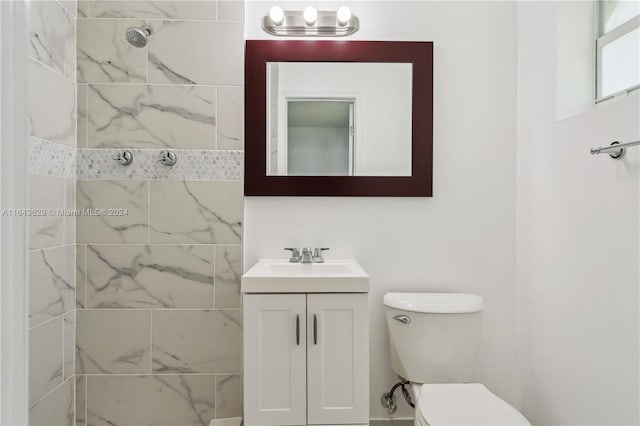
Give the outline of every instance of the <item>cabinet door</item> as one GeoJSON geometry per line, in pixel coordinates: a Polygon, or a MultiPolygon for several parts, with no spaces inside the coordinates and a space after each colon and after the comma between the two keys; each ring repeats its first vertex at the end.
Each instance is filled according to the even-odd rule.
{"type": "Polygon", "coordinates": [[[369,418],[368,311],[366,294],[309,294],[307,299],[308,358],[307,381],[308,424],[339,424],[368,423],[369,418]]]}
{"type": "Polygon", "coordinates": [[[306,296],[302,294],[287,294],[285,295],[245,295],[243,300],[244,324],[244,424],[248,426],[257,425],[306,425],[306,296]]]}

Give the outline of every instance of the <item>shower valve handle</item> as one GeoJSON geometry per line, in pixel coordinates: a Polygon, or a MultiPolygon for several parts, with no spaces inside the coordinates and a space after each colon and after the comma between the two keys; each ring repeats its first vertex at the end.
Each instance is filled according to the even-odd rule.
{"type": "Polygon", "coordinates": [[[129,166],[133,161],[133,155],[131,151],[126,150],[122,150],[114,155],[112,158],[121,165],[125,166],[129,166]]]}
{"type": "Polygon", "coordinates": [[[172,151],[162,151],[160,155],[160,157],[159,162],[164,165],[168,167],[174,166],[176,164],[177,160],[177,155],[172,151]]]}

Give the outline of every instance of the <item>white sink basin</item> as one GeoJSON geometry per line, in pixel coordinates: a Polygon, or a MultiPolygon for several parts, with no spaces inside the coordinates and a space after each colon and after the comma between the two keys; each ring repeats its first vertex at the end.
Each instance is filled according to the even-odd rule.
{"type": "Polygon", "coordinates": [[[243,293],[332,293],[346,292],[355,293],[369,291],[369,276],[356,261],[351,259],[335,260],[328,260],[323,263],[291,263],[284,259],[261,259],[242,276],[241,289],[243,293]]]}
{"type": "Polygon", "coordinates": [[[298,276],[340,275],[344,275],[353,274],[353,269],[350,264],[333,263],[311,264],[289,263],[284,264],[276,263],[269,263],[265,265],[269,273],[285,276],[295,275],[298,276]]]}

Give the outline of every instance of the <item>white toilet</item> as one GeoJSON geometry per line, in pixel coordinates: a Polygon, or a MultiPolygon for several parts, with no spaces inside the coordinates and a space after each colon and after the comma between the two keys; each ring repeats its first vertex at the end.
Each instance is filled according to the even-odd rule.
{"type": "Polygon", "coordinates": [[[425,426],[500,425],[530,425],[526,418],[512,406],[489,391],[483,384],[471,382],[482,333],[482,314],[484,303],[481,297],[469,294],[437,293],[386,293],[384,300],[390,339],[392,369],[401,377],[411,382],[415,405],[415,425],[425,426]]]}

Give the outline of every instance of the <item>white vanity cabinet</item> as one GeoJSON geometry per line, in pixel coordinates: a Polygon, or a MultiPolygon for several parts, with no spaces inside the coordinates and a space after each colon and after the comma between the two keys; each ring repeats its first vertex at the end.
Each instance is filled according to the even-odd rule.
{"type": "Polygon", "coordinates": [[[244,324],[244,425],[249,426],[288,425],[328,425],[369,424],[369,370],[368,293],[286,293],[268,294],[244,293],[243,298],[244,324]]]}
{"type": "Polygon", "coordinates": [[[244,352],[244,425],[306,425],[306,391],[307,385],[306,374],[307,362],[306,333],[306,295],[302,294],[274,295],[252,294],[243,296],[244,352]]]}

